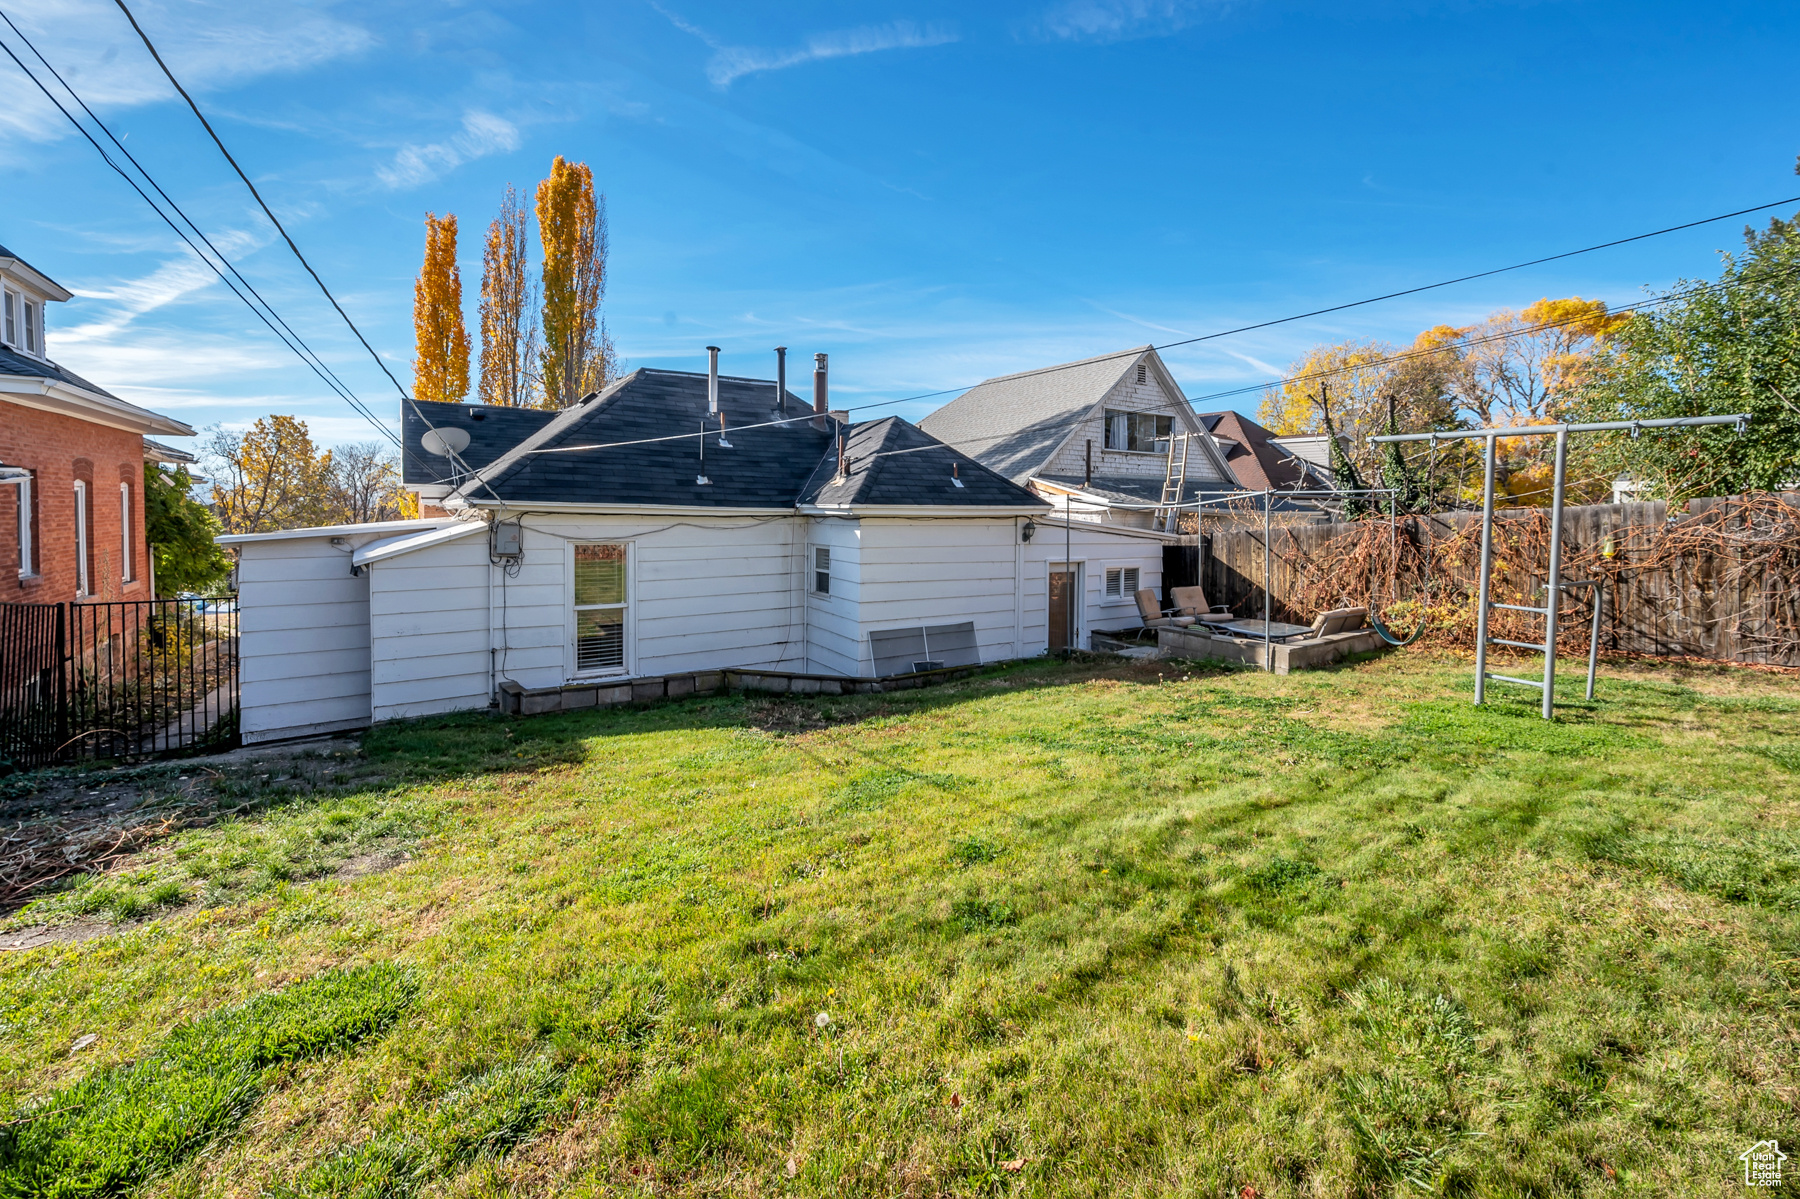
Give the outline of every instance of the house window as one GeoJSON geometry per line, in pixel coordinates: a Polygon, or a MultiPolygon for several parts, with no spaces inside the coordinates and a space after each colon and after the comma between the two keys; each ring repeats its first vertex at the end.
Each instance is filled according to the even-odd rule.
{"type": "Polygon", "coordinates": [[[33,542],[35,491],[35,476],[27,476],[16,483],[17,514],[18,573],[23,578],[34,573],[34,547],[33,542]]]}
{"type": "Polygon", "coordinates": [[[4,340],[6,344],[16,346],[18,342],[18,309],[20,298],[17,293],[8,290],[3,293],[4,314],[3,323],[4,340]]]}
{"type": "Polygon", "coordinates": [[[1151,453],[1166,453],[1172,432],[1172,416],[1108,409],[1105,415],[1105,450],[1151,453]]]}
{"type": "Polygon", "coordinates": [[[74,485],[75,546],[77,570],[77,596],[91,595],[89,568],[90,533],[89,492],[86,480],[76,479],[74,485]]]}
{"type": "Polygon", "coordinates": [[[23,313],[23,324],[24,348],[29,354],[37,355],[41,354],[41,328],[39,324],[40,307],[35,301],[25,300],[22,305],[23,313]]]}
{"type": "Polygon", "coordinates": [[[814,566],[814,593],[822,595],[830,595],[830,578],[831,550],[826,547],[816,547],[814,566]]]}
{"type": "Polygon", "coordinates": [[[625,642],[627,545],[623,543],[590,543],[574,545],[574,582],[575,652],[577,673],[600,673],[625,670],[625,642]]]}
{"type": "Polygon", "coordinates": [[[1105,570],[1105,596],[1109,599],[1124,599],[1133,597],[1140,588],[1140,567],[1112,567],[1105,570]]]}
{"type": "Polygon", "coordinates": [[[128,583],[133,581],[133,532],[132,485],[127,482],[120,482],[121,539],[121,581],[128,583]]]}

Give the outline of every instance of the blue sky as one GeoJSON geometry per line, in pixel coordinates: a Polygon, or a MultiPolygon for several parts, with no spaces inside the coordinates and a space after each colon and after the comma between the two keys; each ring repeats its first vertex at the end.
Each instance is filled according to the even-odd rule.
{"type": "MultiPolygon", "coordinates": [[[[606,318],[626,364],[704,369],[704,345],[720,344],[726,372],[771,375],[773,345],[832,355],[834,401],[861,405],[974,383],[990,375],[1251,323],[1798,194],[1800,6],[1778,3],[1304,3],[1067,0],[969,6],[927,0],[764,6],[684,0],[579,4],[143,2],[133,8],[327,281],[403,381],[410,381],[412,292],[427,210],[460,216],[465,297],[472,316],[483,231],[508,183],[531,189],[557,153],[589,163],[609,202],[612,259],[606,318]]],[[[0,241],[79,294],[51,311],[51,354],[115,392],[201,426],[291,411],[331,443],[373,434],[237,304],[3,59],[0,63],[0,241]]],[[[381,413],[396,413],[396,395],[305,279],[108,0],[0,0],[4,9],[278,308],[381,413]]],[[[1625,301],[1681,277],[1710,277],[1741,220],[1351,312],[1167,353],[1191,397],[1257,384],[1316,342],[1352,336],[1408,341],[1420,328],[1567,293],[1625,301]]],[[[937,399],[885,409],[917,418],[937,399]]],[[[1255,411],[1254,394],[1209,404],[1255,411]]]]}

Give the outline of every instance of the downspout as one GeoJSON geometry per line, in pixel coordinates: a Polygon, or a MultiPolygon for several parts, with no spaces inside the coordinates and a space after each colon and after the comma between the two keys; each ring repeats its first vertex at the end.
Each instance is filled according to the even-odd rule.
{"type": "Polygon", "coordinates": [[[1018,517],[1012,519],[1012,533],[1015,556],[1014,566],[1015,614],[1013,646],[1013,659],[1023,658],[1023,598],[1022,594],[1023,562],[1024,557],[1021,525],[1018,517]]]}

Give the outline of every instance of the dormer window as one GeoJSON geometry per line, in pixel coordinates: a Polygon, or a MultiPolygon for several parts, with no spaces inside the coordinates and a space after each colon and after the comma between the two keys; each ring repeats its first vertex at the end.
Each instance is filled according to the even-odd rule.
{"type": "Polygon", "coordinates": [[[43,357],[42,304],[16,291],[8,289],[3,292],[3,311],[0,315],[0,332],[6,345],[38,357],[43,357]]]}

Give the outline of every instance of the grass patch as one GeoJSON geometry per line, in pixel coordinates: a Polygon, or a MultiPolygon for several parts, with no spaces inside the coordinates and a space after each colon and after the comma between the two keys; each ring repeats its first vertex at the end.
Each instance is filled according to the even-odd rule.
{"type": "MultiPolygon", "coordinates": [[[[140,919],[105,937],[0,956],[0,1088],[22,1116],[89,1085],[137,1104],[40,1117],[50,1145],[119,1145],[115,1192],[332,1196],[537,1193],[703,1196],[1256,1194],[1265,1198],[1715,1192],[1746,1146],[1791,1130],[1800,1059],[1791,1036],[1800,977],[1800,778],[1780,765],[1794,742],[1792,683],[1752,672],[1609,667],[1591,705],[1576,680],[1554,722],[1505,688],[1474,709],[1465,663],[1411,653],[1288,677],[1157,664],[1035,663],[901,695],[762,700],[729,696],[520,719],[477,714],[384,725],[329,768],[342,783],[259,780],[221,814],[51,898],[140,919]],[[414,983],[405,1020],[321,1040],[272,1031],[281,1052],[206,1028],[287,1027],[241,997],[346,960],[377,963],[414,983]],[[404,870],[361,873],[351,865],[401,845],[413,856],[404,870]]],[[[43,1174],[80,1180],[76,1157],[43,1174]]]]}
{"type": "Polygon", "coordinates": [[[325,973],[288,988],[180,1025],[149,1056],[129,1064],[101,1069],[14,1111],[0,1133],[0,1195],[62,1197],[115,1195],[177,1167],[219,1135],[238,1124],[259,1099],[275,1066],[347,1048],[390,1027],[410,1005],[415,987],[394,965],[380,965],[325,973]]]}

